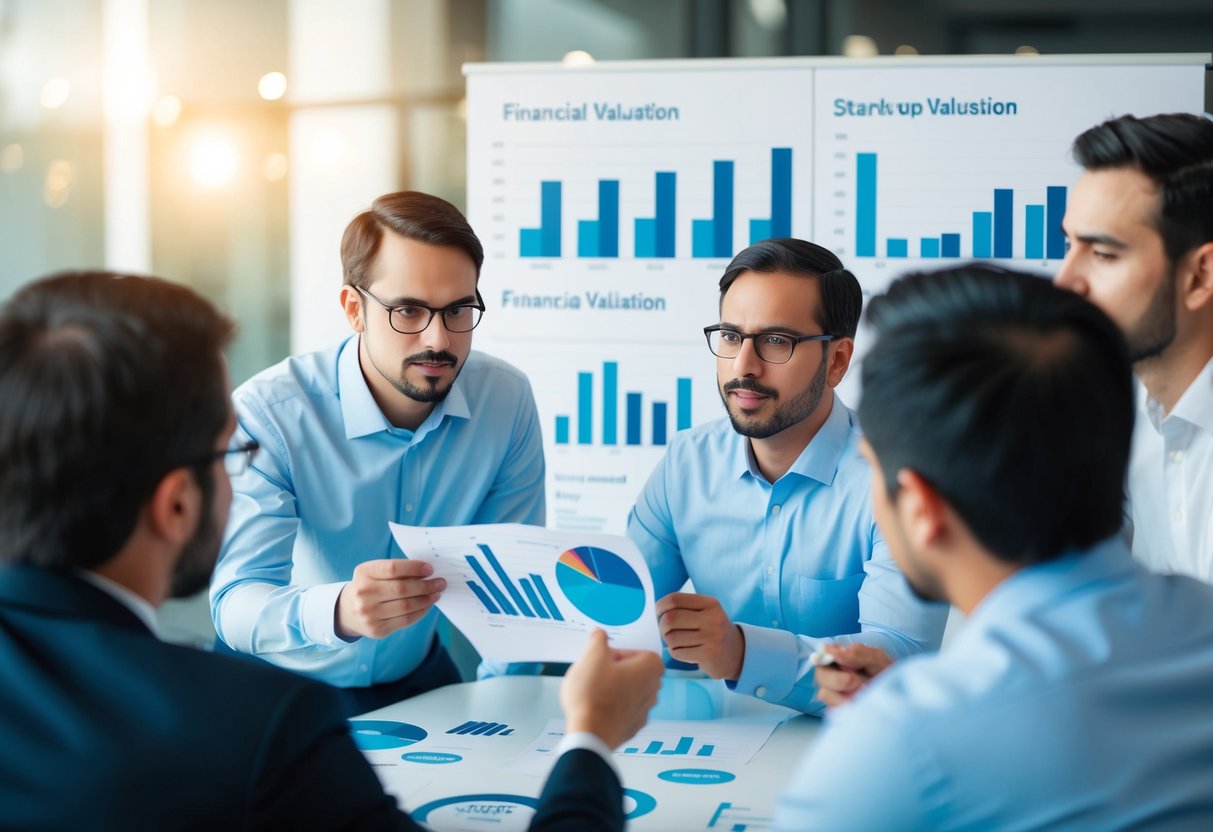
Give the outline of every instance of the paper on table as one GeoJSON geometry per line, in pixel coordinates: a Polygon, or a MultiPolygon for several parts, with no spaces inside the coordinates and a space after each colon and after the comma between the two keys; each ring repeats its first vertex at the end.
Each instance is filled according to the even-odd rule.
{"type": "Polygon", "coordinates": [[[614,647],[660,651],[661,643],[655,615],[653,582],[644,559],[631,541],[623,536],[561,532],[519,524],[434,527],[388,525],[405,557],[432,564],[435,576],[445,578],[448,584],[437,606],[486,660],[500,662],[552,661],[569,663],[581,656],[588,631],[597,626],[606,630],[614,647]]]}
{"type": "MultiPolygon", "coordinates": [[[[614,750],[616,760],[647,760],[671,764],[693,764],[706,767],[746,763],[763,747],[777,726],[793,714],[775,712],[710,720],[652,720],[634,736],[614,750]]],[[[555,750],[565,733],[564,719],[554,719],[549,721],[542,734],[508,766],[510,770],[527,774],[544,775],[555,762],[555,750]]]]}

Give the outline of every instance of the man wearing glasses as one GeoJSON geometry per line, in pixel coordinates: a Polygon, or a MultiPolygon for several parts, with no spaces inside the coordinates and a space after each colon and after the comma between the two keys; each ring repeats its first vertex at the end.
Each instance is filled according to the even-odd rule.
{"type": "Polygon", "coordinates": [[[628,533],[646,557],[653,574],[662,634],[673,659],[696,664],[711,677],[726,679],[738,691],[807,712],[820,711],[812,674],[812,655],[828,641],[857,650],[871,644],[899,656],[938,648],[946,615],[944,606],[923,604],[912,596],[872,518],[868,467],[859,454],[860,431],[854,413],[833,394],[850,364],[863,299],[857,280],[828,249],[797,239],[772,239],[755,244],[734,257],[720,281],[720,322],[705,329],[709,348],[717,357],[718,387],[729,418],[679,434],[649,480],[629,517],[628,533]],[[696,593],[678,592],[689,577],[696,593]]]}
{"type": "Polygon", "coordinates": [[[510,522],[544,524],[544,461],[536,407],[527,378],[506,363],[471,351],[472,333],[485,309],[476,287],[484,250],[462,214],[445,200],[413,191],[382,196],[348,225],[340,245],[345,280],[339,297],[354,335],[333,349],[291,358],[259,374],[234,392],[239,440],[256,440],[263,449],[252,469],[234,480],[235,497],[223,551],[211,590],[212,613],[221,643],[348,690],[352,712],[362,712],[461,679],[436,637],[434,605],[445,585],[424,564],[399,558],[387,521],[413,525],[447,525],[510,522]]]}

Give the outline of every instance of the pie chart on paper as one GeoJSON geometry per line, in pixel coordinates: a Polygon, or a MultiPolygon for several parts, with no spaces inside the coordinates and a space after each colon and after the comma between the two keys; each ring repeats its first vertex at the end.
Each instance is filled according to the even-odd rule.
{"type": "Polygon", "coordinates": [[[376,750],[402,748],[419,742],[427,737],[427,731],[421,727],[407,723],[382,720],[350,720],[350,730],[356,745],[363,750],[376,750]]]}
{"type": "Polygon", "coordinates": [[[643,585],[635,570],[620,556],[602,548],[583,546],[564,551],[558,559],[556,567],[557,583],[571,604],[588,617],[601,624],[613,626],[627,625],[637,620],[645,609],[646,598],[643,585]]]}

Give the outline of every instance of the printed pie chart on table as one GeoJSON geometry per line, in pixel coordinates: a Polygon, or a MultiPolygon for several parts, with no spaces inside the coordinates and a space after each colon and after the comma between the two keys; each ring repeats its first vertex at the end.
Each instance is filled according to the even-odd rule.
{"type": "Polygon", "coordinates": [[[424,740],[428,734],[426,730],[418,726],[407,723],[383,720],[350,720],[351,733],[358,747],[363,750],[376,750],[402,748],[424,740]]]}
{"type": "Polygon", "coordinates": [[[569,601],[586,616],[602,624],[614,626],[627,625],[637,620],[644,610],[646,598],[643,585],[635,570],[621,557],[605,549],[582,545],[560,554],[556,567],[557,582],[569,601]]]}

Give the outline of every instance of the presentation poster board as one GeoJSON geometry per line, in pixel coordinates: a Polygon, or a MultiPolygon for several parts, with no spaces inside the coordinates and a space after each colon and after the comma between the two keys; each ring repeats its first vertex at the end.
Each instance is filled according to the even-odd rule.
{"type": "MultiPolygon", "coordinates": [[[[871,295],[903,272],[979,259],[1049,274],[1066,252],[1060,225],[1069,188],[1081,173],[1070,157],[1070,143],[1079,132],[1112,116],[1203,110],[1208,55],[1044,58],[832,59],[599,63],[588,67],[524,64],[468,66],[468,213],[487,250],[480,286],[487,308],[475,345],[520,367],[532,380],[543,425],[548,473],[548,526],[568,530],[620,532],[644,482],[678,431],[725,416],[702,328],[718,321],[718,281],[731,256],[756,240],[787,235],[809,239],[835,251],[871,295]]],[[[858,403],[857,364],[838,391],[850,406],[858,403]]],[[[861,357],[866,334],[861,330],[856,349],[861,357]]]]}

